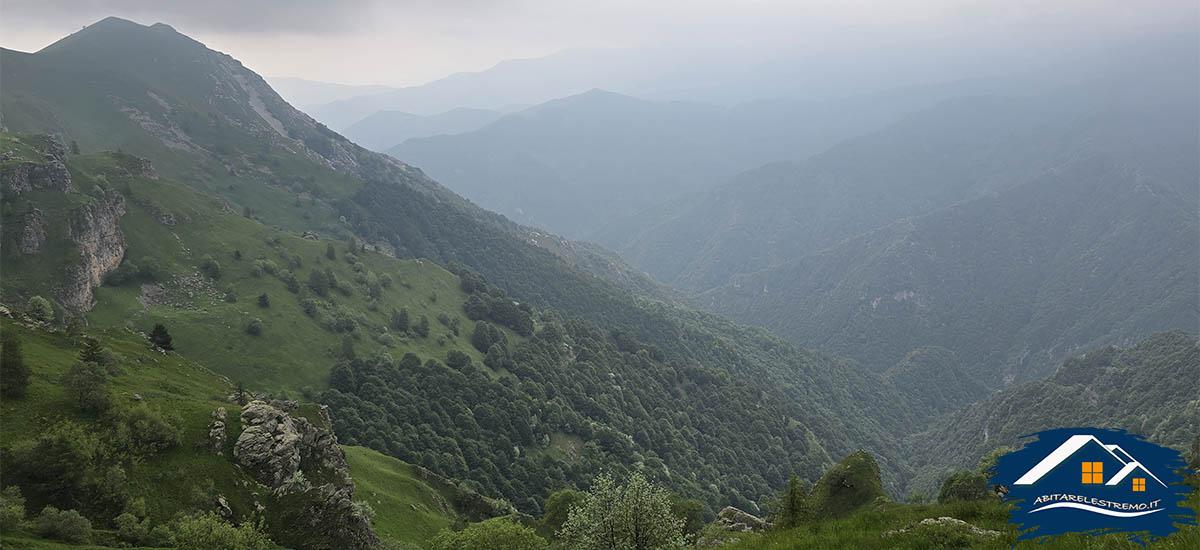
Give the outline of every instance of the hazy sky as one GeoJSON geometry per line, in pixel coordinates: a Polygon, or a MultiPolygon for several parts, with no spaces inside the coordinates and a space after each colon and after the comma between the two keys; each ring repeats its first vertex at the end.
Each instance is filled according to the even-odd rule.
{"type": "Polygon", "coordinates": [[[146,24],[164,22],[214,48],[231,54],[260,74],[347,83],[418,84],[456,72],[482,70],[504,59],[540,56],[570,48],[633,47],[668,44],[711,52],[794,48],[806,51],[884,48],[897,44],[945,44],[949,49],[966,42],[1007,43],[1037,48],[1061,40],[1087,40],[1197,18],[1197,0],[604,0],[216,0],[190,1],[142,0],[0,0],[0,46],[31,52],[106,16],[115,15],[146,24]]]}

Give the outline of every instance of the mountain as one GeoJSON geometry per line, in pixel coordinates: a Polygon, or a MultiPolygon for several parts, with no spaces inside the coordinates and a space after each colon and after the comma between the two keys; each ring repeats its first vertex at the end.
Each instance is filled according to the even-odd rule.
{"type": "Polygon", "coordinates": [[[272,88],[289,103],[301,107],[313,106],[355,97],[382,93],[395,90],[396,88],[380,85],[350,85],[315,81],[292,77],[265,77],[272,88]]]}
{"type": "Polygon", "coordinates": [[[731,318],[759,323],[796,342],[850,356],[870,368],[885,370],[916,348],[940,345],[969,360],[966,374],[991,389],[1044,376],[1068,355],[1102,344],[1127,342],[1162,330],[1196,326],[1200,253],[1195,243],[1197,206],[1174,186],[1131,166],[1100,156],[1085,156],[1067,163],[1024,184],[919,217],[907,219],[762,272],[734,277],[733,284],[702,294],[698,302],[731,318]]]}
{"type": "Polygon", "coordinates": [[[792,469],[814,477],[832,460],[862,446],[878,454],[886,487],[896,490],[907,465],[890,433],[903,430],[902,398],[877,377],[844,360],[795,348],[764,332],[654,298],[581,268],[627,273],[614,260],[589,247],[517,225],[477,207],[405,164],[358,147],[290,107],[257,76],[235,61],[161,25],[145,26],[108,18],[34,54],[1,51],[3,124],[16,133],[4,135],[4,302],[17,309],[37,295],[50,300],[54,319],[84,317],[93,329],[170,327],[182,357],[266,392],[300,392],[331,408],[338,437],[455,477],[528,513],[537,512],[551,489],[585,484],[598,470],[648,469],[657,481],[714,506],[730,501],[749,507],[781,488],[792,469]],[[895,403],[897,413],[873,417],[865,403],[895,403]]]}
{"type": "Polygon", "coordinates": [[[692,294],[728,284],[734,274],[756,272],[835,245],[841,241],[910,216],[916,216],[1022,182],[1085,151],[1103,152],[1136,164],[1184,193],[1196,177],[1190,160],[1196,147],[1195,64],[1176,56],[1152,56],[1135,64],[1115,66],[1078,84],[1033,96],[973,96],[949,100],[912,114],[884,129],[845,141],[804,161],[771,164],[751,170],[712,190],[650,208],[638,215],[617,221],[594,238],[657,279],[692,294]]]}
{"type": "MultiPolygon", "coordinates": [[[[1186,451],[1200,429],[1200,400],[1184,380],[1200,378],[1200,346],[1195,335],[1180,331],[1168,331],[1149,336],[1126,347],[1105,346],[1065,359],[1048,377],[999,392],[933,423],[928,431],[915,438],[916,461],[945,464],[952,468],[971,467],[978,456],[1001,446],[1019,447],[1021,435],[1048,429],[1075,426],[1089,426],[1124,429],[1145,436],[1149,441],[1186,451]]],[[[923,476],[923,482],[932,486],[943,472],[933,468],[923,476]]]]}
{"type": "Polygon", "coordinates": [[[710,188],[744,170],[775,160],[804,158],[842,140],[897,120],[902,114],[948,92],[946,88],[897,90],[889,93],[831,101],[776,100],[748,102],[728,108],[701,103],[648,101],[599,89],[555,100],[508,116],[470,133],[409,140],[385,151],[392,156],[422,167],[434,178],[477,203],[520,222],[576,238],[590,238],[607,226],[621,226],[627,218],[650,206],[710,188]]]}
{"type": "Polygon", "coordinates": [[[397,111],[379,111],[348,126],[343,132],[347,138],[372,150],[381,151],[397,145],[409,139],[449,134],[457,134],[473,131],[494,121],[503,116],[502,112],[483,109],[458,108],[440,114],[423,116],[397,111]]]}

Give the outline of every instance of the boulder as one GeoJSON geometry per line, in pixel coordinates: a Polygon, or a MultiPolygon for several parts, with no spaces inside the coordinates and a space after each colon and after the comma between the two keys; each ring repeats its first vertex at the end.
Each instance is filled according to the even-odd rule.
{"type": "Polygon", "coordinates": [[[733,506],[727,506],[718,513],[714,524],[721,526],[730,531],[743,532],[761,531],[770,529],[772,524],[759,517],[755,516],[733,506]]]}

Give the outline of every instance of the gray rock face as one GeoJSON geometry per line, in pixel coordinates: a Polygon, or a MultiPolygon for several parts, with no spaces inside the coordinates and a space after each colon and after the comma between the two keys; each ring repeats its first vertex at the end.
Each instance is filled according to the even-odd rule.
{"type": "Polygon", "coordinates": [[[68,227],[70,238],[80,251],[80,262],[67,270],[66,284],[59,290],[60,301],[69,308],[81,311],[89,311],[94,304],[93,289],[101,284],[103,276],[119,267],[127,248],[119,224],[120,217],[125,214],[125,198],[118,193],[108,193],[102,197],[93,199],[91,203],[80,207],[71,212],[68,227]]]}
{"type": "Polygon", "coordinates": [[[66,192],[71,190],[71,178],[69,170],[65,167],[66,148],[56,140],[47,140],[46,144],[42,146],[43,162],[22,162],[3,172],[3,185],[16,195],[34,188],[51,188],[66,192]]]}
{"type": "Polygon", "coordinates": [[[294,477],[299,468],[301,459],[300,452],[301,435],[291,416],[261,401],[253,401],[245,406],[241,414],[243,429],[234,446],[234,457],[238,463],[252,472],[258,481],[273,488],[278,488],[286,481],[294,477]]]}
{"type": "Polygon", "coordinates": [[[213,452],[218,455],[222,454],[227,440],[226,423],[227,413],[225,407],[220,407],[214,411],[213,416],[214,420],[210,423],[208,437],[204,444],[213,452]]]}
{"type": "Polygon", "coordinates": [[[715,523],[724,526],[729,530],[742,532],[759,531],[770,529],[772,524],[758,517],[731,506],[727,506],[718,513],[715,523]]]}
{"type": "Polygon", "coordinates": [[[43,227],[42,214],[40,210],[35,208],[30,213],[26,215],[24,221],[21,241],[18,249],[24,254],[35,254],[39,252],[46,239],[46,235],[43,227]]]}
{"type": "MultiPolygon", "coordinates": [[[[291,535],[280,540],[301,548],[369,549],[378,547],[379,541],[370,525],[370,521],[353,501],[354,487],[343,452],[334,434],[329,430],[317,427],[304,418],[294,418],[286,412],[261,400],[255,400],[244,406],[240,417],[243,429],[234,446],[234,460],[281,498],[291,500],[282,518],[291,535]]],[[[320,412],[324,425],[331,425],[326,407],[322,407],[320,412]]],[[[287,407],[288,402],[278,402],[287,407]]]]}

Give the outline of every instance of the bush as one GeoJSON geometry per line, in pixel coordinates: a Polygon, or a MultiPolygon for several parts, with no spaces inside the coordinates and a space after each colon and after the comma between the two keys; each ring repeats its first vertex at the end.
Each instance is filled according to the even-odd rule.
{"type": "Polygon", "coordinates": [[[48,322],[52,320],[54,316],[54,311],[53,307],[49,301],[39,295],[35,295],[28,300],[25,307],[26,313],[33,318],[44,322],[48,322]]]}
{"type": "Polygon", "coordinates": [[[153,328],[150,334],[151,343],[155,346],[164,350],[173,350],[173,343],[172,338],[163,324],[156,324],[153,328]]]}
{"type": "Polygon", "coordinates": [[[129,427],[133,454],[143,456],[154,455],[177,446],[180,442],[182,437],[182,431],[179,426],[180,422],[178,418],[171,418],[150,408],[144,404],[129,408],[123,415],[122,421],[129,427]]]}
{"type": "Polygon", "coordinates": [[[15,486],[5,487],[0,494],[0,530],[5,531],[10,531],[17,528],[24,519],[25,513],[25,500],[21,493],[19,488],[15,486]]]}
{"type": "Polygon", "coordinates": [[[938,503],[944,503],[958,501],[985,500],[992,494],[988,490],[988,477],[976,471],[961,471],[950,475],[944,481],[938,495],[938,503]]]}
{"type": "Polygon", "coordinates": [[[139,521],[135,515],[130,513],[123,513],[115,518],[114,523],[117,529],[117,536],[120,541],[137,545],[141,545],[147,543],[150,535],[150,520],[146,519],[139,521]]]}
{"type": "Polygon", "coordinates": [[[548,548],[548,543],[532,530],[507,517],[500,517],[477,523],[471,524],[461,531],[455,532],[447,530],[442,531],[429,543],[433,550],[542,550],[548,548]]]}
{"type": "Polygon", "coordinates": [[[177,520],[172,527],[172,533],[177,550],[209,550],[213,549],[236,550],[269,550],[276,547],[257,526],[249,523],[236,527],[217,518],[214,514],[207,513],[177,520]]]}
{"type": "Polygon", "coordinates": [[[270,308],[270,297],[265,293],[263,293],[258,296],[257,302],[259,307],[266,308],[270,308]]]}
{"type": "Polygon", "coordinates": [[[205,255],[202,259],[199,268],[203,273],[214,279],[219,279],[221,275],[221,268],[218,262],[210,255],[205,255]]]}
{"type": "Polygon", "coordinates": [[[248,323],[246,330],[248,334],[252,335],[257,336],[261,334],[263,329],[263,322],[258,318],[254,318],[248,323]]]}
{"type": "Polygon", "coordinates": [[[91,522],[74,510],[60,510],[48,505],[34,521],[34,531],[42,537],[73,543],[87,543],[90,537],[91,522]]]}

